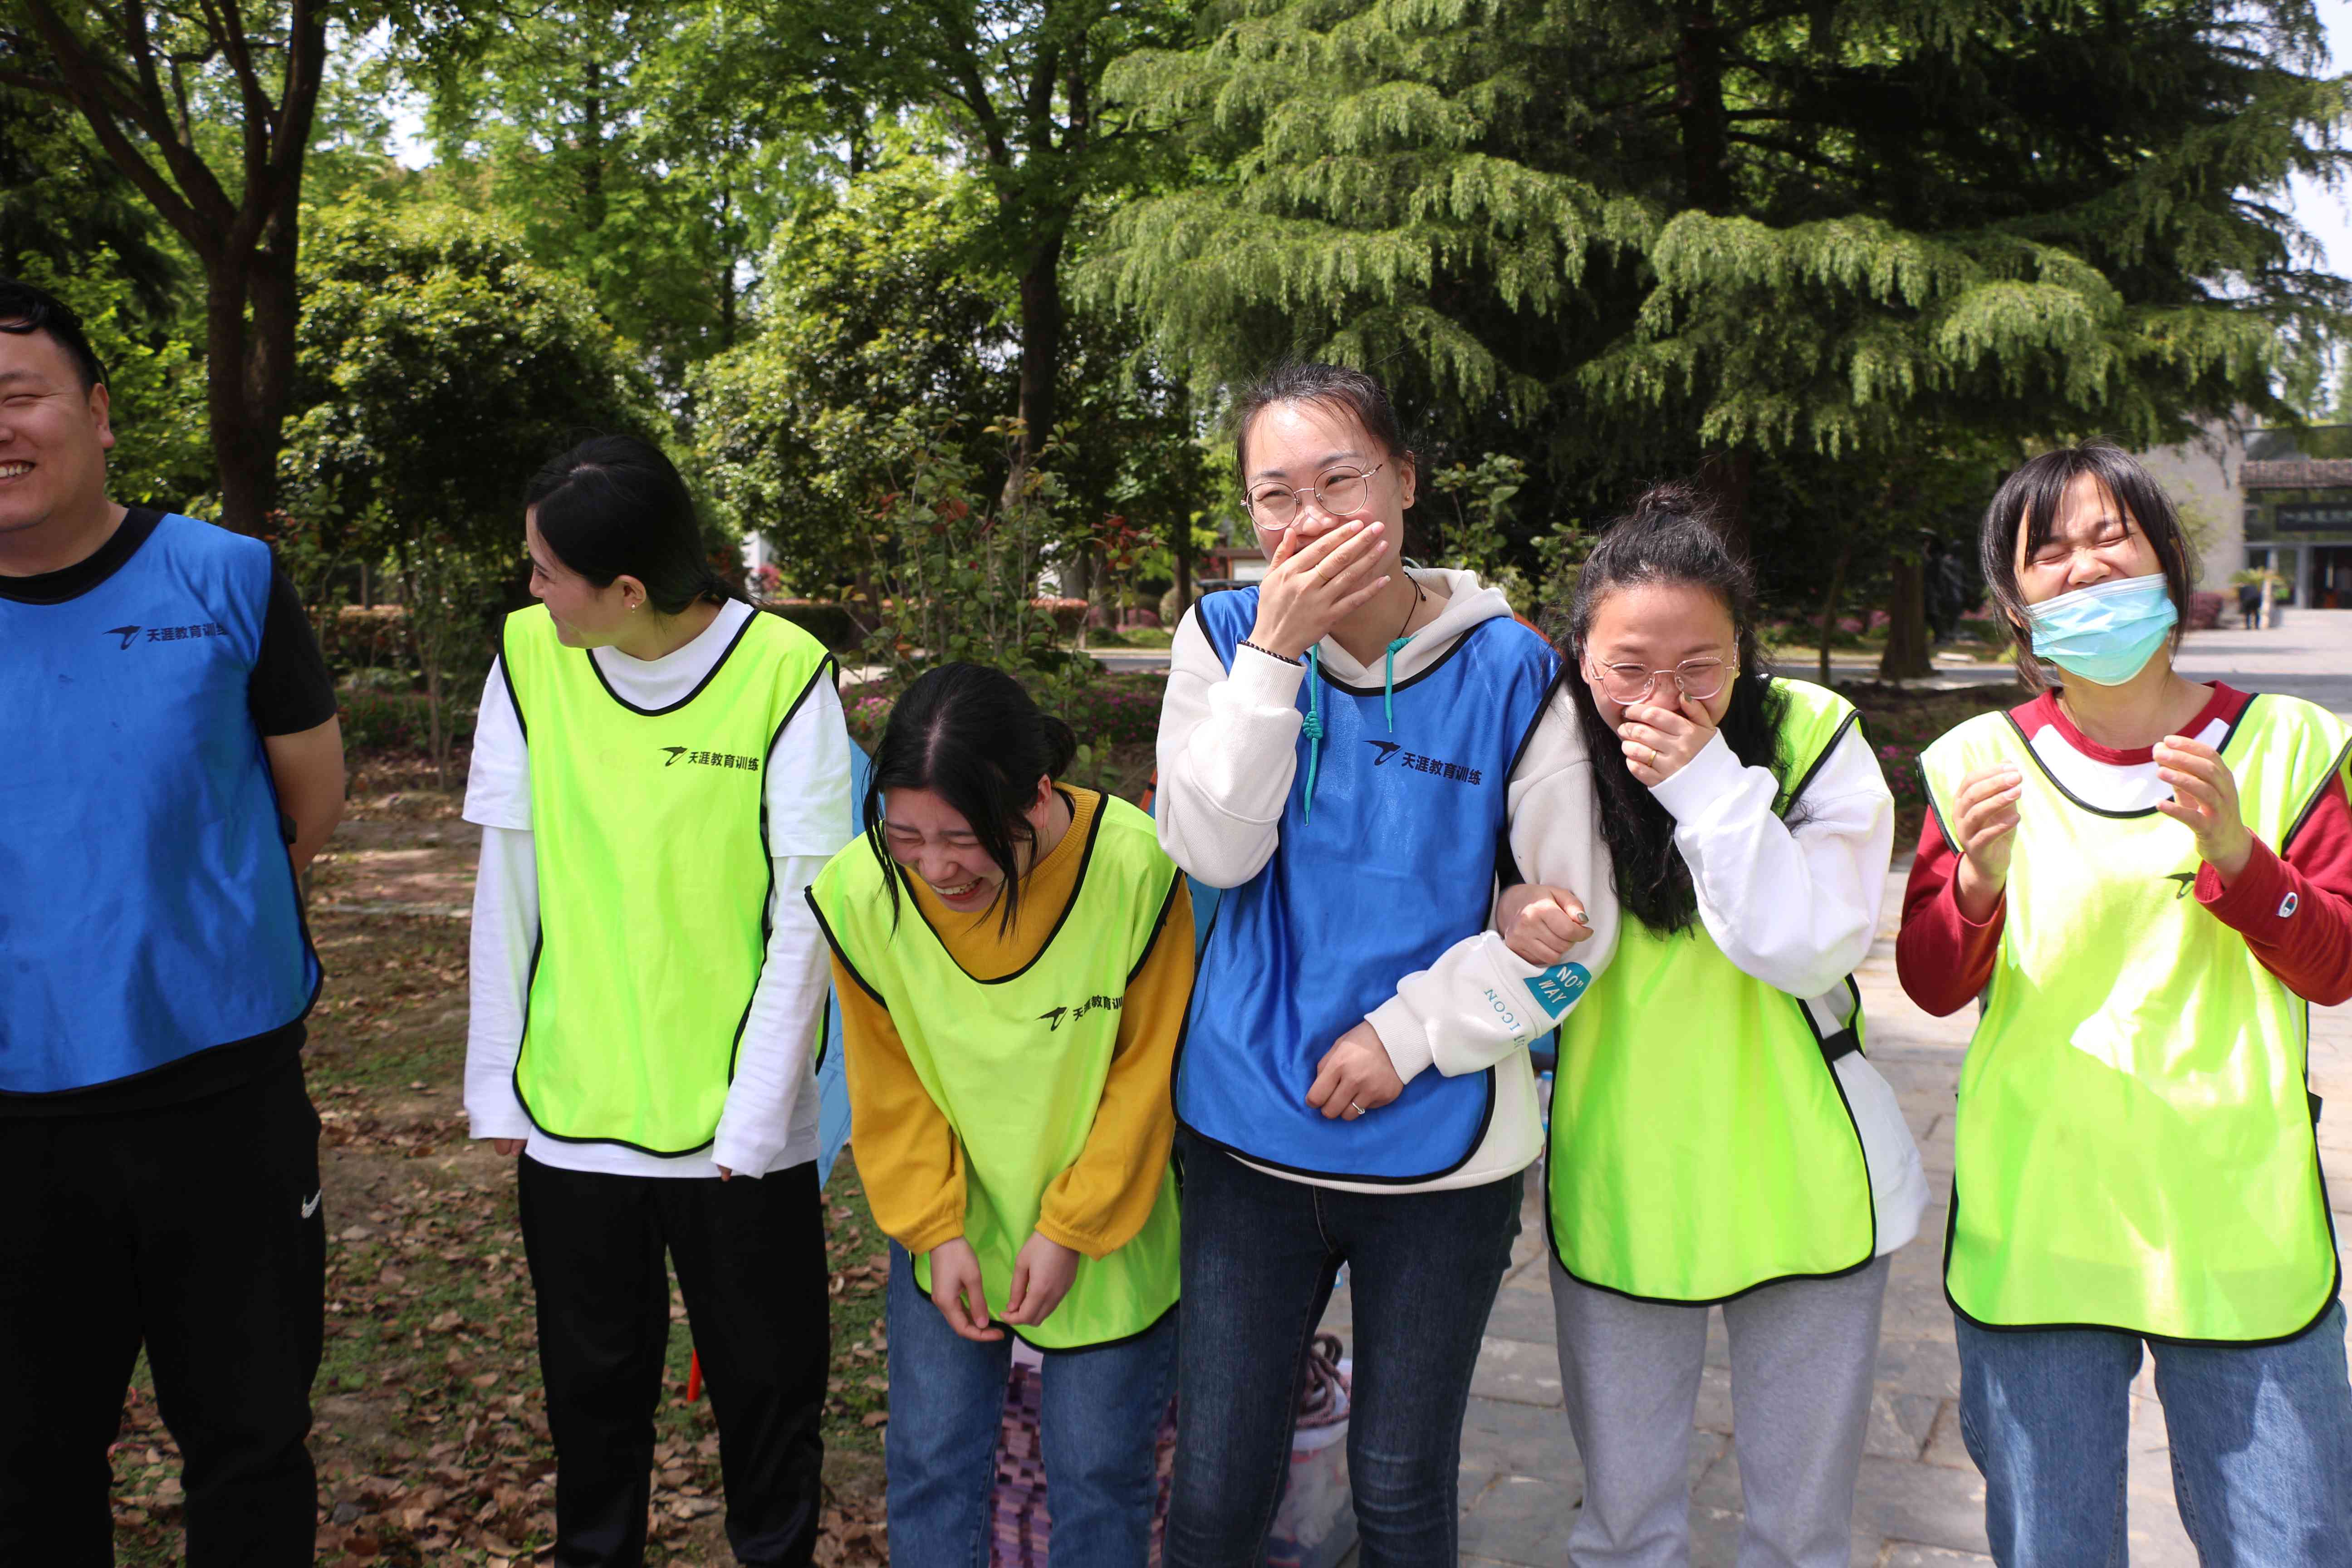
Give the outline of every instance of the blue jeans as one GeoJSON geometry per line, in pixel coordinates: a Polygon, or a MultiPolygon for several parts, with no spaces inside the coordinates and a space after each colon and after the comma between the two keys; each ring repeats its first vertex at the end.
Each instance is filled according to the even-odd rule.
{"type": "Polygon", "coordinates": [[[1431,1193],[1371,1194],[1339,1192],[1264,1174],[1180,1131],[1185,1160],[1182,1271],[1188,1324],[1179,1376],[1180,1435],[1165,1552],[1170,1568],[1258,1568],[1286,1478],[1303,1363],[1343,1261],[1349,1265],[1354,1311],[1354,1382],[1347,1455],[1365,1568],[1452,1568],[1457,1560],[1459,1437],[1481,1339],[1518,1230],[1524,1182],[1518,1174],[1478,1187],[1431,1193]]]}
{"type": "MultiPolygon", "coordinates": [[[[2352,1381],[2347,1381],[2344,1309],[2338,1301],[2306,1332],[2284,1342],[2238,1346],[2152,1342],[2158,1393],[2166,1415],[2179,1516],[2206,1568],[2345,1568],[2352,1563],[2352,1381]]],[[[2126,1562],[2126,1502],[2129,1384],[2141,1364],[2142,1341],[2133,1334],[2096,1329],[2006,1331],[1981,1328],[1956,1315],[1962,1375],[1961,1424],[1964,1442],[1987,1481],[1987,1526],[1994,1556],[2004,1568],[2121,1568],[2126,1562]]]]}
{"type": "MultiPolygon", "coordinates": [[[[909,1568],[987,1568],[992,1492],[1013,1341],[980,1343],[956,1336],[915,1278],[910,1256],[893,1244],[887,1310],[891,1416],[886,1434],[888,1534],[893,1562],[909,1568]]],[[[1155,1327],[1135,1338],[1086,1350],[1044,1352],[1041,1445],[1047,1479],[1052,1563],[1079,1568],[1140,1568],[1146,1563],[1158,1487],[1156,1439],[1171,1397],[1179,1334],[1179,1310],[1171,1310],[1155,1327]]]]}

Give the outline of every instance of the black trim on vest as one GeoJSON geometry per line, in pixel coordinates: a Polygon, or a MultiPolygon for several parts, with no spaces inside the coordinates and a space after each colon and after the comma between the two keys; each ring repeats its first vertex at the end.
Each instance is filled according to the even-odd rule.
{"type": "MultiPolygon", "coordinates": [[[[1823,1068],[1828,1073],[1854,1134],[1856,1157],[1861,1161],[1871,1233],[1862,1259],[1849,1266],[1819,1273],[1791,1273],[1760,1279],[1727,1295],[1704,1299],[1686,1299],[1643,1295],[1587,1279],[1570,1268],[1561,1251],[1553,1214],[1554,1204],[1548,1166],[1552,1152],[1547,1137],[1544,1212],[1547,1244],[1554,1264],[1573,1281],[1587,1288],[1644,1304],[1705,1307],[1727,1303],[1773,1285],[1805,1280],[1829,1280],[1854,1275],[1878,1262],[1876,1199],[1866,1151],[1844,1084],[1830,1064],[1838,1057],[1860,1048],[1858,1044],[1832,1055],[1830,1040],[1855,1035],[1851,1026],[1837,1037],[1822,1037],[1804,1000],[1790,997],[1822,1047],[1823,1068]]],[[[1851,975],[1846,978],[1859,1017],[1860,1000],[1858,988],[1851,975]]]]}
{"type": "MultiPolygon", "coordinates": [[[[555,1141],[573,1144],[605,1144],[635,1151],[658,1158],[684,1158],[715,1146],[716,1135],[683,1150],[662,1150],[614,1137],[566,1135],[547,1127],[531,1110],[521,1088],[522,1044],[527,1041],[530,991],[543,950],[543,926],[535,938],[525,995],[523,1026],[511,1079],[517,1100],[536,1131],[555,1141]]],[[[590,657],[589,663],[609,696],[627,710],[646,716],[666,715],[686,706],[707,687],[746,635],[758,613],[754,610],[700,682],[685,698],[660,709],[642,709],[617,696],[590,657]]],[[[772,909],[775,893],[774,864],[771,853],[765,773],[760,782],[759,832],[769,882],[761,900],[761,950],[763,955],[772,931],[772,909]]],[[[773,753],[789,724],[834,661],[829,654],[824,657],[775,728],[762,757],[762,769],[772,769],[773,753]]],[[[726,1079],[730,1089],[734,1081],[741,1043],[757,994],[758,974],[731,1037],[726,1079]]],[[[509,660],[502,658],[500,664],[511,699],[515,695],[509,660]]],[[[824,1036],[820,1033],[816,1048],[818,1064],[822,1062],[824,1036]]],[[[524,723],[519,699],[515,704],[519,727],[524,723]]],[[[816,913],[821,929],[824,925],[822,913],[816,913]]],[[[813,895],[809,900],[813,912],[815,908],[813,895]]]]}
{"type": "Polygon", "coordinates": [[[1318,658],[1315,665],[1316,673],[1328,687],[1349,695],[1360,698],[1381,698],[1389,693],[1404,691],[1441,668],[1486,627],[1498,623],[1517,625],[1507,616],[1496,616],[1473,624],[1455,636],[1450,645],[1426,666],[1391,686],[1355,687],[1340,680],[1330,673],[1328,666],[1318,658]]]}
{"type": "MultiPolygon", "coordinates": [[[[2159,815],[2156,805],[2134,810],[2113,810],[2095,805],[2074,794],[2046,764],[2011,711],[2005,711],[2002,716],[2023,746],[2029,758],[2063,799],[2089,814],[2110,820],[2136,820],[2159,815]]],[[[2252,694],[2231,719],[2213,751],[2224,755],[2263,694],[2252,694]]],[[[1950,842],[1948,828],[1946,841],[1950,842]]]]}
{"type": "Polygon", "coordinates": [[[1131,986],[1142,969],[1150,961],[1166,926],[1179,891],[1184,885],[1183,873],[1179,869],[1173,878],[1139,955],[1126,977],[1126,984],[1131,986]]]}
{"type": "MultiPolygon", "coordinates": [[[[1701,1300],[1647,1296],[1583,1279],[1569,1268],[1559,1243],[1549,1175],[1546,1180],[1544,1207],[1547,1241],[1554,1262],[1572,1281],[1591,1289],[1642,1303],[1706,1307],[1726,1303],[1772,1285],[1804,1280],[1825,1280],[1849,1277],[1878,1261],[1876,1195],[1867,1152],[1852,1104],[1833,1064],[1845,1056],[1861,1053],[1860,1025],[1862,1001],[1856,981],[1851,973],[1844,980],[1852,1005],[1847,1025],[1833,1034],[1823,1035],[1807,1000],[1783,992],[1814,1037],[1824,1067],[1837,1093],[1855,1140],[1855,1152],[1862,1163],[1864,1192],[1870,1222],[1870,1237],[1863,1259],[1843,1268],[1819,1273],[1793,1273],[1759,1280],[1727,1295],[1701,1300]]],[[[1858,726],[1859,711],[1851,710],[1791,791],[1781,815],[1793,809],[1849,731],[1858,726]]]]}
{"type": "MultiPolygon", "coordinates": [[[[1504,774],[1507,806],[1509,785],[1549,714],[1553,701],[1571,672],[1570,668],[1563,662],[1548,684],[1536,712],[1514,751],[1504,774]]],[[[1496,834],[1496,877],[1498,893],[1527,880],[1510,847],[1510,822],[1507,807],[1504,820],[1496,834]]],[[[1556,1042],[1557,1026],[1551,1031],[1556,1042]]]]}
{"type": "MultiPolygon", "coordinates": [[[[890,870],[905,883],[909,900],[950,962],[965,978],[978,984],[1005,984],[1024,975],[1051,949],[1083,893],[1093,854],[1107,812],[1109,796],[1101,795],[1087,835],[1072,889],[1052,929],[1028,961],[1008,974],[986,980],[969,973],[913,895],[913,882],[894,859],[890,870]]],[[[1057,785],[1056,790],[1075,811],[1075,800],[1057,785]]]]}
{"type": "Polygon", "coordinates": [[[856,967],[827,921],[815,895],[814,888],[803,889],[803,896],[835,960],[866,994],[878,1005],[887,1008],[887,1001],[856,967]]]}
{"type": "Polygon", "coordinates": [[[760,612],[753,610],[743,621],[725,649],[693,689],[676,701],[659,708],[643,708],[628,701],[614,691],[589,648],[580,650],[582,657],[586,658],[599,683],[614,702],[630,712],[649,717],[667,715],[687,707],[710,684],[758,619],[760,612]]]}
{"type": "MultiPolygon", "coordinates": [[[[1444,1178],[1464,1168],[1477,1152],[1490,1130],[1496,1100],[1496,1068],[1490,1067],[1480,1073],[1486,1083],[1486,1105],[1475,1131],[1459,1159],[1445,1168],[1429,1174],[1390,1177],[1343,1172],[1327,1172],[1285,1163],[1244,1150],[1206,1134],[1185,1121],[1180,1110],[1177,1114],[1178,1127],[1201,1143],[1258,1168],[1310,1178],[1372,1185],[1395,1186],[1414,1185],[1444,1178]]],[[[1181,1063],[1189,1038],[1193,1005],[1199,995],[1198,984],[1189,997],[1171,1068],[1171,1086],[1181,1084],[1181,1063]]],[[[1219,930],[1224,905],[1222,900],[1201,942],[1198,956],[1203,960],[1219,930]]]]}
{"type": "Polygon", "coordinates": [[[1948,848],[1956,856],[1961,852],[1958,845],[1942,814],[1924,760],[1915,759],[1912,765],[1916,773],[1922,795],[1927,802],[1929,813],[1933,817],[1948,848]]]}
{"type": "Polygon", "coordinates": [[[1828,742],[1815,757],[1797,784],[1787,792],[1787,803],[1780,815],[1795,809],[1799,803],[1848,732],[1857,728],[1860,716],[1858,710],[1850,710],[1828,742]]]}
{"type": "Polygon", "coordinates": [[[1181,1283],[1180,1297],[1149,1325],[1124,1335],[1080,1345],[1056,1347],[1041,1344],[1023,1332],[1024,1326],[999,1322],[1025,1343],[1041,1352],[1059,1355],[1079,1355],[1126,1346],[1149,1335],[1158,1330],[1181,1305],[1181,1283]]]}
{"type": "Polygon", "coordinates": [[[2016,1333],[2071,1330],[2093,1330],[2130,1334],[2159,1343],[2217,1348],[2253,1348],[2285,1343],[2299,1339],[2319,1325],[2339,1300],[2343,1281],[2342,1259],[2334,1246],[2332,1226],[2329,1222],[2325,1173],[2319,1163],[2314,1130],[2315,1175],[2321,1190],[2322,1226],[2328,1228],[2329,1252],[2334,1261],[2334,1278],[2317,1310],[2302,1327],[2274,1337],[2245,1340],[2200,1339],[2162,1334],[2140,1328],[2108,1323],[2082,1321],[2000,1324],[1979,1320],[1959,1306],[1950,1289],[1951,1260],[1955,1243],[1959,1196],[1955,1172],[1948,1217],[1941,1277],[1946,1301],[1955,1314],[1973,1327],[1992,1333],[2016,1333]]]}
{"type": "Polygon", "coordinates": [[[507,653],[502,637],[501,657],[499,661],[499,668],[516,718],[519,731],[528,743],[529,738],[528,724],[512,674],[512,659],[507,653]]]}
{"type": "Polygon", "coordinates": [[[2336,781],[2352,757],[2352,742],[2347,742],[2346,747],[2336,754],[2327,773],[2282,838],[2277,853],[2283,859],[2298,835],[2315,813],[2318,806],[2326,796],[2329,785],[2336,781]]]}

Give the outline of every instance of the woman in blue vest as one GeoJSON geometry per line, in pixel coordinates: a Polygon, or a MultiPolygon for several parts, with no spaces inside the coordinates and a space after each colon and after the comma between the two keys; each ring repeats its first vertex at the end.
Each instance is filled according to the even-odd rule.
{"type": "Polygon", "coordinates": [[[566,1568],[634,1568],[643,1558],[654,1426],[669,1332],[667,1260],[674,1265],[718,1421],[730,1545],[743,1564],[805,1565],[814,1551],[822,1496],[820,1417],[830,1348],[812,1063],[826,990],[823,939],[799,894],[850,835],[849,744],[827,656],[801,630],[732,596],[709,566],[689,492],[660,450],[631,437],[599,437],[551,461],[530,481],[525,526],[536,606],[509,616],[482,702],[464,815],[483,828],[475,910],[466,1100],[473,1133],[520,1157],[519,1198],[557,1464],[556,1561],[566,1568]]]}
{"type": "MultiPolygon", "coordinates": [[[[1561,1031],[1547,1172],[1552,1281],[1565,1402],[1585,1474],[1585,1497],[1565,1550],[1579,1568],[1688,1560],[1689,1439],[1716,1302],[1728,1331],[1743,1519],[1741,1561],[1843,1568],[1891,1253],[1914,1237],[1927,1194],[1918,1155],[1892,1089],[1862,1055],[1864,1027],[1853,973],[1876,936],[1894,831],[1894,802],[1850,702],[1821,686],[1767,675],[1758,650],[1753,582],[1693,490],[1654,489],[1602,537],[1579,574],[1569,646],[1624,918],[1615,959],[1561,1031]]],[[[1519,956],[1541,963],[1567,956],[1511,889],[1497,920],[1519,956]]]]}
{"type": "Polygon", "coordinates": [[[1179,627],[1159,742],[1160,838],[1181,868],[1224,892],[1205,944],[1176,1084],[1186,1174],[1180,1447],[1168,1538],[1169,1562],[1189,1568],[1258,1563],[1286,1469],[1301,1365],[1340,1265],[1349,1265],[1355,1311],[1350,1475],[1366,1561],[1390,1565],[1455,1563],[1459,1430],[1483,1329],[1519,1229],[1524,1170],[1542,1150],[1529,1042],[1552,1027],[1612,949],[1616,923],[1583,742],[1552,650],[1470,573],[1407,569],[1401,550],[1419,474],[1384,390],[1360,372],[1312,364],[1281,370],[1241,398],[1235,454],[1244,496],[1272,564],[1260,585],[1205,597],[1179,627]],[[1546,884],[1561,936],[1579,939],[1578,960],[1543,968],[1518,961],[1487,928],[1498,879],[1546,884]]]}

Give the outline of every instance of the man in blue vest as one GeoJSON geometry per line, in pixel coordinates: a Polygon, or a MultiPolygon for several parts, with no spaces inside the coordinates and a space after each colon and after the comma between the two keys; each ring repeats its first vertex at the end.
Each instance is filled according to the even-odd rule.
{"type": "Polygon", "coordinates": [[[322,1327],[324,1233],[313,1113],[298,1057],[321,973],[303,923],[298,877],[339,817],[344,777],[334,691],[299,600],[260,542],[108,497],[106,453],[115,443],[101,369],[73,312],[46,292],[0,278],[0,1563],[66,1568],[112,1563],[109,1458],[135,1356],[145,1344],[162,1415],[182,1448],[190,1568],[269,1568],[312,1562],[316,1497],[306,1439],[322,1327]]]}

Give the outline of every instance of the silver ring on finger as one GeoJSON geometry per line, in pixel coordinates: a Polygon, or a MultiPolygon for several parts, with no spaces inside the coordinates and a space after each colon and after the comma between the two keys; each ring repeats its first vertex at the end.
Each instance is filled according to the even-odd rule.
{"type": "Polygon", "coordinates": [[[1360,1117],[1366,1114],[1365,1109],[1360,1103],[1350,1100],[1349,1109],[1356,1116],[1360,1117]]]}

